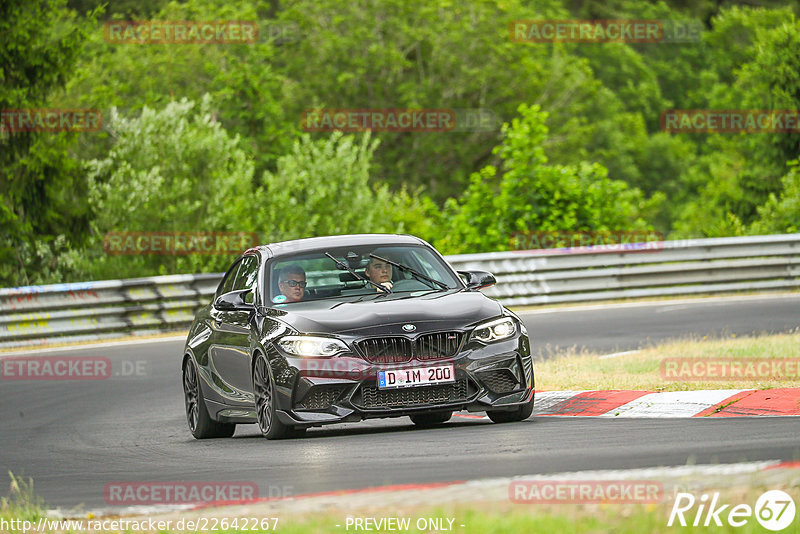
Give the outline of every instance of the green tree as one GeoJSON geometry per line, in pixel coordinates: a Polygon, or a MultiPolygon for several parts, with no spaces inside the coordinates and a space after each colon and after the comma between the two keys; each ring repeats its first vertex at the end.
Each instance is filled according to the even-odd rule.
{"type": "Polygon", "coordinates": [[[210,96],[206,95],[199,104],[186,99],[170,103],[160,110],[145,107],[138,117],[125,118],[113,109],[107,125],[116,141],[105,158],[89,161],[90,200],[95,216],[89,249],[82,251],[73,251],[60,258],[76,272],[75,276],[99,279],[164,274],[210,272],[222,270],[230,263],[232,257],[220,255],[111,255],[104,250],[104,238],[108,233],[147,232],[255,232],[251,217],[253,164],[239,145],[239,137],[229,135],[215,118],[210,96]]]}
{"type": "Polygon", "coordinates": [[[800,232],[800,161],[794,160],[789,163],[789,172],[783,177],[781,191],[779,195],[772,193],[766,203],[758,209],[759,217],[751,226],[749,230],[752,234],[793,233],[800,232]]]}
{"type": "Polygon", "coordinates": [[[295,141],[291,152],[279,158],[276,171],[265,173],[255,197],[257,222],[267,242],[321,235],[391,231],[393,205],[386,186],[374,187],[369,184],[371,160],[379,141],[366,134],[359,140],[354,136],[335,132],[328,137],[316,140],[306,133],[295,141]]]}
{"type": "MultiPolygon", "coordinates": [[[[59,275],[52,263],[55,248],[69,241],[79,241],[86,227],[88,216],[85,203],[81,201],[85,187],[79,164],[69,154],[77,133],[33,132],[0,129],[0,285],[36,283],[59,275]]],[[[66,9],[64,0],[32,0],[23,2],[0,2],[0,110],[22,110],[62,106],[57,100],[58,93],[72,73],[88,31],[94,23],[94,12],[82,20],[66,9]]]]}
{"type": "Polygon", "coordinates": [[[115,0],[111,2],[107,0],[67,0],[68,7],[79,12],[88,12],[101,7],[105,8],[103,15],[103,19],[109,19],[117,15],[132,18],[148,18],[155,14],[168,0],[115,0]]]}
{"type": "MultiPolygon", "coordinates": [[[[760,209],[771,197],[779,197],[787,182],[781,178],[786,175],[788,162],[800,156],[800,135],[781,133],[749,133],[745,134],[692,134],[698,147],[697,153],[683,183],[686,200],[676,214],[675,236],[721,236],[742,234],[761,217],[760,209]]],[[[767,11],[756,9],[734,9],[721,13],[707,39],[715,44],[713,57],[726,58],[720,61],[724,68],[719,71],[717,80],[707,86],[708,102],[704,107],[714,109],[792,110],[800,108],[800,23],[790,10],[767,11]],[[731,49],[727,59],[719,47],[731,49]],[[733,74],[724,70],[733,68],[733,74]]]]}
{"type": "MultiPolygon", "coordinates": [[[[754,57],[752,61],[744,65],[737,80],[738,93],[744,95],[744,103],[748,108],[767,110],[800,110],[800,21],[791,13],[781,25],[773,28],[762,27],[757,30],[754,57]]],[[[747,153],[754,165],[750,176],[745,176],[744,186],[747,192],[757,200],[762,199],[768,194],[776,191],[781,176],[785,173],[787,163],[800,155],[800,133],[775,133],[768,135],[747,135],[747,153]]]]}
{"type": "MultiPolygon", "coordinates": [[[[69,87],[68,96],[75,104],[103,109],[115,106],[124,114],[136,114],[143,106],[162,107],[174,100],[185,98],[197,101],[206,93],[211,95],[215,104],[216,118],[226,130],[241,136],[241,146],[256,163],[256,178],[266,169],[273,169],[278,156],[290,151],[292,140],[299,131],[299,115],[289,114],[294,108],[293,83],[277,72],[274,64],[281,46],[293,46],[270,38],[268,30],[260,31],[257,42],[232,44],[217,43],[199,44],[169,43],[160,44],[110,43],[105,40],[103,25],[98,25],[89,40],[86,56],[69,87]]],[[[193,0],[189,2],[170,2],[151,15],[152,19],[170,21],[194,20],[205,21],[226,20],[263,22],[264,28],[276,22],[260,18],[258,3],[211,0],[193,0]]],[[[84,148],[83,156],[90,159],[100,157],[108,150],[110,139],[104,143],[98,142],[84,148]]]]}
{"type": "MultiPolygon", "coordinates": [[[[549,0],[533,4],[520,1],[483,0],[469,3],[419,0],[400,0],[341,2],[334,0],[300,0],[283,9],[277,19],[297,24],[302,30],[297,46],[288,46],[275,58],[277,70],[295,82],[297,108],[292,112],[299,118],[303,109],[318,107],[341,108],[419,108],[486,109],[499,117],[495,126],[484,131],[467,131],[407,133],[382,132],[375,135],[382,141],[374,159],[375,173],[393,188],[422,186],[439,202],[467,187],[470,174],[485,166],[499,164],[491,149],[500,141],[501,122],[512,118],[520,102],[536,102],[548,111],[552,137],[545,148],[552,161],[573,164],[607,150],[612,157],[629,145],[620,148],[618,121],[619,100],[595,78],[587,60],[572,53],[574,46],[512,42],[508,27],[513,20],[569,18],[562,1],[549,0]]],[[[621,155],[618,168],[631,171],[621,155]]]]}
{"type": "Polygon", "coordinates": [[[470,185],[462,198],[448,201],[446,217],[449,226],[446,235],[436,243],[449,253],[506,250],[511,246],[512,234],[516,232],[565,230],[582,231],[610,231],[647,229],[648,225],[640,216],[647,207],[639,190],[630,188],[623,181],[609,179],[606,169],[599,164],[582,162],[576,165],[550,164],[543,148],[548,134],[545,124],[547,116],[538,106],[519,106],[520,117],[503,126],[504,140],[495,150],[502,161],[502,174],[497,185],[490,183],[496,180],[497,170],[490,165],[472,176],[470,185]]]}

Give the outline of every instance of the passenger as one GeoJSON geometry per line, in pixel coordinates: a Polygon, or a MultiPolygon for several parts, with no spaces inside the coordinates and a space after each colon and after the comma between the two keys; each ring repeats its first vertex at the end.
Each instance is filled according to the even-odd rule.
{"type": "Polygon", "coordinates": [[[279,279],[279,290],[286,298],[286,302],[297,302],[303,299],[305,295],[305,289],[307,285],[306,278],[306,274],[302,267],[296,264],[292,264],[279,270],[278,281],[279,279]]]}
{"type": "MultiPolygon", "coordinates": [[[[373,282],[383,286],[391,290],[393,285],[392,280],[392,265],[381,260],[370,258],[370,260],[366,267],[365,272],[366,276],[373,282]]],[[[376,287],[375,291],[380,291],[376,287]]]]}

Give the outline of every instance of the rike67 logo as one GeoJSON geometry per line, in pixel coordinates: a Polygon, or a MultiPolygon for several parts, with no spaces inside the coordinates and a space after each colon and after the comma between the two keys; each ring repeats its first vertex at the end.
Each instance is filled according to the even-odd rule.
{"type": "Polygon", "coordinates": [[[684,526],[722,526],[726,521],[729,526],[740,527],[746,524],[754,517],[762,527],[771,531],[781,531],[793,524],[796,513],[795,504],[791,496],[780,490],[770,490],[761,495],[757,500],[754,508],[746,504],[733,505],[720,503],[720,495],[717,491],[711,495],[703,493],[698,500],[692,493],[678,493],[668,520],[667,526],[679,525],[684,526]]]}

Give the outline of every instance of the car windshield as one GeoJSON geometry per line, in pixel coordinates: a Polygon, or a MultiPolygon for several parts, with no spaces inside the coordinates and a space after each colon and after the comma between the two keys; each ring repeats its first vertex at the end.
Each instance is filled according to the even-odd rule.
{"type": "Polygon", "coordinates": [[[281,256],[272,261],[268,272],[270,293],[269,298],[273,304],[282,304],[331,298],[425,291],[440,291],[446,288],[460,288],[458,281],[449,269],[436,254],[426,247],[414,245],[374,246],[330,247],[326,249],[294,256],[281,256]],[[402,264],[423,276],[416,276],[411,271],[394,267],[391,263],[402,264]],[[439,283],[426,281],[424,276],[439,283]]]}

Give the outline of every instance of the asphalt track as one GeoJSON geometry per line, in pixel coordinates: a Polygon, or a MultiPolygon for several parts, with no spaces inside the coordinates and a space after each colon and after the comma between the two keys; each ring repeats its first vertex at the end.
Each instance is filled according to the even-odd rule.
{"type": "Polygon", "coordinates": [[[582,306],[520,312],[532,337],[531,342],[534,352],[545,356],[557,350],[574,347],[604,354],[637,349],[668,340],[679,339],[693,339],[722,337],[789,332],[800,328],[800,293],[783,295],[732,297],[723,297],[642,303],[618,304],[607,306],[582,306]]]}
{"type": "MultiPolygon", "coordinates": [[[[392,484],[421,483],[556,472],[764,460],[800,461],[800,418],[662,419],[619,419],[536,417],[517,424],[497,425],[484,420],[456,418],[440,429],[417,430],[407,418],[370,421],[310,430],[306,439],[272,442],[261,439],[254,425],[239,426],[233,439],[197,441],[190,437],[184,419],[179,364],[182,341],[163,341],[143,344],[73,349],[46,355],[103,356],[110,358],[116,374],[138,362],[140,374],[84,382],[0,380],[0,472],[33,477],[36,490],[51,507],[86,509],[107,508],[102,491],[107,483],[134,481],[251,481],[258,485],[261,496],[312,493],[392,484]]],[[[628,350],[660,340],[680,337],[790,331],[800,326],[800,294],[789,297],[663,303],[521,314],[538,348],[575,345],[597,351],[628,350]]]]}

